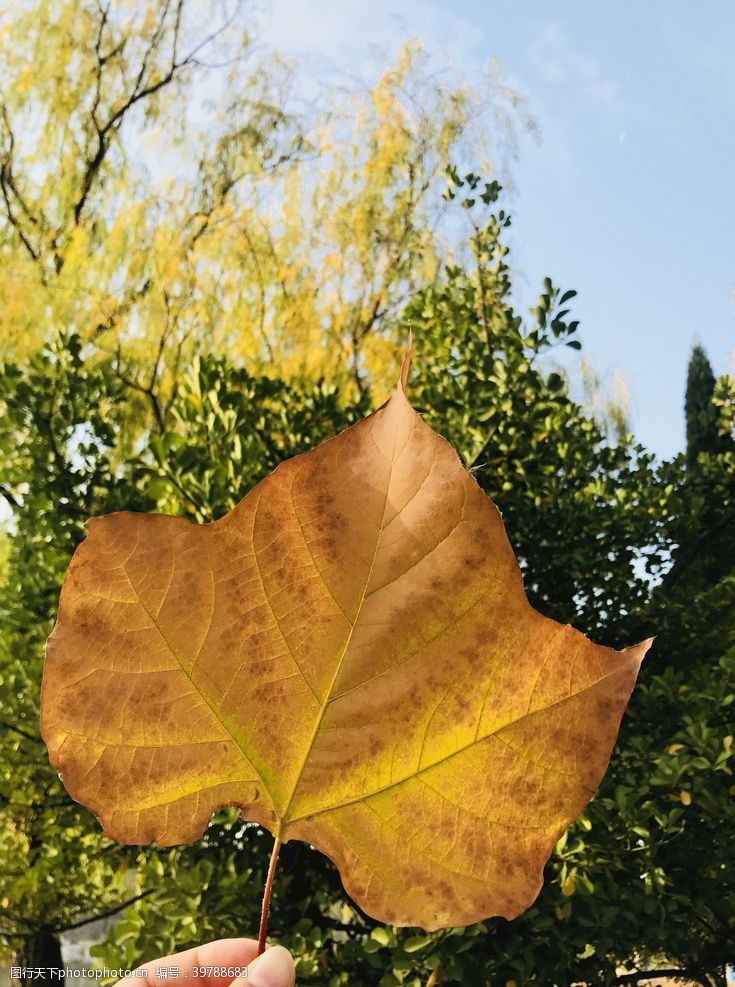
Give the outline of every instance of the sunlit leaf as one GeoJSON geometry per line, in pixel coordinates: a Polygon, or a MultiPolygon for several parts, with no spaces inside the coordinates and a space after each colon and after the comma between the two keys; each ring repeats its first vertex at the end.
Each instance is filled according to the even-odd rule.
{"type": "Polygon", "coordinates": [[[464,924],[495,914],[514,917],[528,907],[540,891],[543,865],[563,830],[585,805],[602,777],[647,643],[619,653],[594,645],[580,633],[532,610],[498,512],[447,444],[411,408],[404,393],[408,360],[395,394],[378,412],[308,453],[284,463],[218,522],[202,526],[168,516],[121,513],[94,519],[70,566],[62,592],[58,623],[48,643],[42,701],[42,730],[52,758],[71,794],[97,814],[109,836],[126,843],[182,844],[199,838],[214,810],[231,804],[284,840],[308,840],[337,863],[347,890],[365,911],[384,922],[433,928],[464,924]]]}

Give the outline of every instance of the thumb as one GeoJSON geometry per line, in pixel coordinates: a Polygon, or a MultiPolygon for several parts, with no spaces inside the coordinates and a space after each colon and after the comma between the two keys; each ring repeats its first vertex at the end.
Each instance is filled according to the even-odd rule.
{"type": "Polygon", "coordinates": [[[295,968],[291,954],[282,946],[276,945],[269,948],[248,965],[248,972],[247,979],[236,980],[232,987],[295,987],[295,968]]]}

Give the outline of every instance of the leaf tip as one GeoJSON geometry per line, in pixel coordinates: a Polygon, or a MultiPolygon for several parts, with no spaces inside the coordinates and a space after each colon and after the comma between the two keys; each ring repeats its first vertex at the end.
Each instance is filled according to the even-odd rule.
{"type": "Polygon", "coordinates": [[[639,663],[643,661],[647,653],[655,641],[655,637],[650,637],[624,650],[632,656],[638,659],[639,663]]]}
{"type": "Polygon", "coordinates": [[[413,352],[413,333],[410,329],[408,339],[407,348],[404,357],[398,382],[397,389],[401,391],[405,394],[408,384],[408,380],[413,352]]]}

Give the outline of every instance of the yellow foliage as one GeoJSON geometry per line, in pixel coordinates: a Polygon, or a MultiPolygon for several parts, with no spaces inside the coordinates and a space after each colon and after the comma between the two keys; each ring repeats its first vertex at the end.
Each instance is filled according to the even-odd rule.
{"type": "Polygon", "coordinates": [[[231,65],[206,83],[214,107],[202,110],[194,56],[203,35],[187,35],[178,26],[174,8],[159,1],[120,3],[114,18],[104,19],[94,0],[39,0],[6,26],[0,57],[0,153],[4,186],[0,206],[0,354],[22,359],[59,332],[77,331],[88,346],[89,359],[113,355],[126,375],[165,395],[179,370],[198,349],[217,350],[257,371],[337,380],[348,395],[356,388],[382,393],[393,376],[406,332],[397,317],[406,295],[433,279],[448,249],[440,231],[446,165],[455,155],[486,151],[473,129],[481,100],[461,79],[452,85],[434,81],[419,42],[406,43],[366,91],[324,93],[319,112],[295,120],[286,107],[290,77],[275,55],[256,61],[248,31],[236,20],[210,41],[208,57],[231,65]]]}

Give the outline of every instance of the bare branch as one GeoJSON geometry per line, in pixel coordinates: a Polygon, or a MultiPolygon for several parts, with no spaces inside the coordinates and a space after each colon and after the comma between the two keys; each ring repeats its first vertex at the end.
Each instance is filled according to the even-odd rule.
{"type": "Polygon", "coordinates": [[[148,398],[155,421],[157,432],[163,433],[165,428],[163,416],[157,396],[151,388],[127,376],[118,369],[117,373],[120,380],[129,388],[143,394],[148,398]]]}
{"type": "MultiPolygon", "coordinates": [[[[132,905],[154,893],[154,889],[150,889],[128,899],[109,909],[78,921],[64,925],[52,927],[45,923],[37,928],[27,932],[15,931],[7,929],[0,929],[0,938],[25,940],[33,938],[43,931],[54,935],[58,935],[71,931],[100,920],[114,916],[132,905]]],[[[21,920],[27,928],[31,928],[30,923],[25,920],[21,920]]]]}
{"type": "Polygon", "coordinates": [[[90,117],[95,129],[98,134],[100,129],[97,119],[97,112],[101,100],[102,78],[103,71],[107,58],[103,55],[101,50],[104,31],[107,24],[109,12],[109,5],[105,6],[98,2],[98,9],[100,13],[100,20],[95,43],[95,52],[97,59],[97,64],[95,70],[95,94],[92,106],[90,112],[90,117]]]}
{"type": "Polygon", "coordinates": [[[6,721],[1,721],[0,725],[3,729],[16,734],[36,744],[41,744],[42,742],[38,736],[24,730],[6,721]]]}
{"type": "Polygon", "coordinates": [[[7,138],[7,147],[0,160],[0,188],[6,208],[6,213],[11,224],[15,229],[26,250],[34,261],[39,260],[39,252],[32,244],[29,237],[11,203],[12,198],[26,218],[34,226],[38,226],[38,220],[33,214],[18,187],[13,172],[13,155],[15,147],[15,137],[8,112],[7,107],[4,102],[0,102],[0,114],[7,138]]]}
{"type": "Polygon", "coordinates": [[[655,979],[666,977],[672,977],[696,982],[708,987],[708,983],[706,974],[698,971],[696,972],[674,968],[666,968],[662,969],[643,971],[638,971],[620,976],[614,981],[614,987],[618,985],[633,984],[655,979]]]}
{"type": "Polygon", "coordinates": [[[38,262],[39,254],[26,235],[20,222],[15,214],[10,201],[10,193],[14,191],[12,174],[4,161],[0,165],[0,188],[5,204],[7,217],[11,224],[15,229],[23,245],[33,260],[38,262]]]}
{"type": "Polygon", "coordinates": [[[21,508],[22,504],[4,483],[0,483],[0,495],[14,507],[18,509],[21,508]]]}
{"type": "Polygon", "coordinates": [[[245,240],[250,250],[255,267],[259,294],[259,333],[263,341],[269,361],[275,363],[275,355],[272,346],[265,329],[265,319],[267,306],[266,299],[266,288],[261,264],[250,233],[245,224],[241,230],[245,240]]]}
{"type": "Polygon", "coordinates": [[[116,373],[121,382],[127,387],[145,395],[150,404],[157,430],[161,435],[165,430],[164,418],[159,401],[154,389],[155,380],[158,370],[158,365],[166,334],[164,330],[163,338],[159,341],[158,355],[155,362],[151,379],[149,384],[143,384],[138,380],[129,376],[123,371],[120,347],[118,346],[116,352],[116,373]]]}
{"type": "Polygon", "coordinates": [[[94,330],[94,338],[96,342],[99,337],[112,330],[116,327],[121,316],[126,314],[136,302],[145,296],[151,288],[153,284],[148,277],[140,286],[130,293],[130,295],[122,300],[118,306],[108,315],[104,322],[98,323],[94,330]]]}
{"type": "Polygon", "coordinates": [[[217,28],[196,45],[182,61],[181,64],[194,64],[196,61],[196,55],[223,34],[234,22],[241,8],[241,4],[239,2],[234,8],[232,14],[217,28]]]}
{"type": "MultiPolygon", "coordinates": [[[[118,132],[130,110],[138,103],[149,98],[170,84],[182,69],[196,64],[196,55],[220,36],[230,25],[235,17],[234,13],[179,60],[177,56],[185,0],[178,0],[172,30],[172,53],[168,71],[156,81],[145,82],[152,57],[159,48],[171,6],[170,0],[165,0],[160,17],[144,55],[130,95],[111,114],[102,126],[96,119],[98,103],[93,106],[93,121],[97,137],[97,148],[87,163],[83,175],[80,193],[73,208],[73,223],[78,226],[96,177],[109,151],[114,135],[118,132]]],[[[102,26],[99,33],[98,58],[99,85],[101,85],[102,57],[100,53],[102,26]]],[[[103,12],[102,17],[106,20],[105,8],[100,8],[103,12]]]]}
{"type": "Polygon", "coordinates": [[[51,929],[54,934],[59,934],[71,931],[100,920],[114,916],[137,902],[148,897],[154,893],[154,889],[150,889],[122,902],[116,906],[105,911],[73,923],[51,929]]]}
{"type": "Polygon", "coordinates": [[[144,81],[149,64],[149,60],[158,48],[163,32],[170,7],[170,0],[166,0],[161,9],[159,20],[153,33],[149,44],[143,56],[138,74],[133,89],[133,96],[140,91],[144,81]]]}

